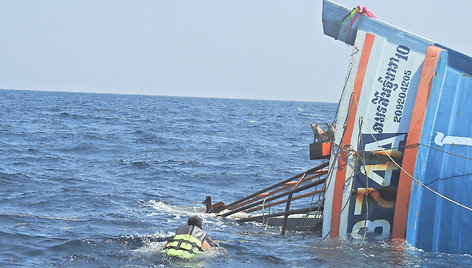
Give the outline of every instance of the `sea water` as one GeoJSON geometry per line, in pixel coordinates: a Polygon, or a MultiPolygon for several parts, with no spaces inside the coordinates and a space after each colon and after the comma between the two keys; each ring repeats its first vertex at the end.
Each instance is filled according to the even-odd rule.
{"type": "Polygon", "coordinates": [[[202,202],[208,194],[216,201],[231,202],[321,163],[309,160],[308,145],[314,140],[310,124],[332,122],[338,105],[327,103],[148,96],[47,92],[0,90],[0,267],[41,267],[50,266],[83,267],[290,267],[466,266],[472,261],[472,256],[429,253],[404,245],[399,246],[385,241],[325,240],[313,234],[289,232],[281,237],[279,228],[221,218],[205,214],[202,202]],[[195,214],[203,218],[204,228],[217,244],[211,254],[190,262],[169,260],[159,252],[165,242],[188,217],[195,214]]]}

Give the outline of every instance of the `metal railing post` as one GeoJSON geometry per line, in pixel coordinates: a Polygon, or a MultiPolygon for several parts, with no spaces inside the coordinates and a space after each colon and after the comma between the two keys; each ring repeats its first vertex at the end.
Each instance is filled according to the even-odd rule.
{"type": "Polygon", "coordinates": [[[288,196],[285,210],[283,222],[281,231],[281,235],[284,235],[286,230],[286,227],[288,219],[289,214],[290,206],[292,199],[293,192],[291,192],[288,196]]]}

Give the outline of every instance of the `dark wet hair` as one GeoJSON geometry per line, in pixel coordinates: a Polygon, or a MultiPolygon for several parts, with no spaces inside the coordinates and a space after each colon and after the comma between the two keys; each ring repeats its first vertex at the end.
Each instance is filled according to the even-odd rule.
{"type": "Polygon", "coordinates": [[[202,222],[201,218],[197,217],[199,216],[193,215],[195,216],[191,216],[188,220],[188,225],[192,225],[197,226],[197,227],[202,228],[202,222]]]}

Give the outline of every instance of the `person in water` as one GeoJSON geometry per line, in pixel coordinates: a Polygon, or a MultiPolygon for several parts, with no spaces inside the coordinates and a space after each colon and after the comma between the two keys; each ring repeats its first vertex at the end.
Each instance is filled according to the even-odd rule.
{"type": "Polygon", "coordinates": [[[211,246],[209,242],[210,241],[208,235],[202,229],[202,221],[199,217],[194,215],[188,219],[188,224],[184,224],[178,227],[176,234],[171,240],[167,242],[162,251],[164,253],[169,256],[182,258],[185,259],[189,259],[193,258],[202,253],[211,251],[211,246]]]}

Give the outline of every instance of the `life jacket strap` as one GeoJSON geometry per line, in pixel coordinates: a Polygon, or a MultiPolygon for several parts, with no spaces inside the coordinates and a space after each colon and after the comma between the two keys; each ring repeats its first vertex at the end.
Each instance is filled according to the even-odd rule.
{"type": "Polygon", "coordinates": [[[204,251],[202,247],[200,245],[193,241],[183,238],[178,238],[174,237],[173,239],[169,241],[168,246],[165,247],[167,248],[182,249],[184,250],[191,251],[192,248],[196,248],[200,251],[202,252],[204,251]],[[185,248],[187,247],[182,247],[182,243],[184,243],[189,245],[192,247],[189,249],[185,248]],[[177,242],[177,244],[175,243],[173,242],[177,242]]]}

